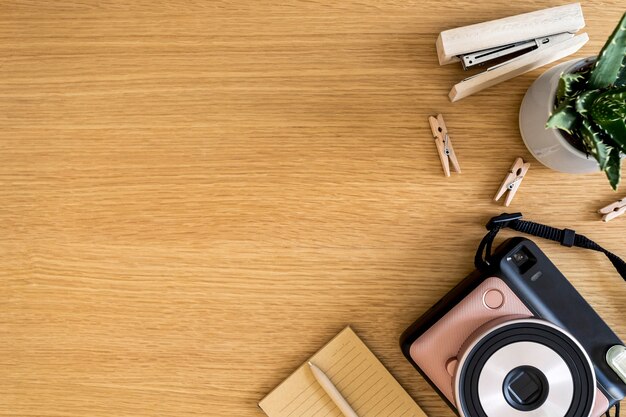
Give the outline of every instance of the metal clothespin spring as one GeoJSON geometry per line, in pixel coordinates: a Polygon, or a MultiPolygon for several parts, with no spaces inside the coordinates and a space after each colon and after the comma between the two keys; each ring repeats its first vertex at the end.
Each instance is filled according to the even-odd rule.
{"type": "Polygon", "coordinates": [[[450,155],[450,151],[448,145],[449,137],[447,133],[446,132],[444,139],[444,151],[445,155],[449,156],[450,155]]]}
{"type": "Polygon", "coordinates": [[[507,187],[509,190],[513,190],[513,189],[517,183],[519,183],[525,177],[523,176],[518,176],[514,181],[507,185],[507,187]]]}

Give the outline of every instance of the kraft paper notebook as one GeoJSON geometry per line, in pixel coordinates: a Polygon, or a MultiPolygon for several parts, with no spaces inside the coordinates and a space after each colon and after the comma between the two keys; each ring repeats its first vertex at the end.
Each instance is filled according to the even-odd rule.
{"type": "MultiPolygon", "coordinates": [[[[426,417],[426,415],[350,327],[346,327],[310,359],[314,363],[321,368],[350,404],[359,417],[426,417]]],[[[296,371],[264,398],[258,404],[269,417],[344,417],[315,379],[306,361],[296,371]]]]}

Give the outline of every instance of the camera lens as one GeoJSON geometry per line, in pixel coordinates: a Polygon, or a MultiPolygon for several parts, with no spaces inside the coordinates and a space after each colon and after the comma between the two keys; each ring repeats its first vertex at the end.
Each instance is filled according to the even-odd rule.
{"type": "Polygon", "coordinates": [[[544,403],[547,398],[549,390],[549,386],[547,378],[539,369],[531,366],[520,366],[509,372],[504,381],[503,390],[506,400],[513,408],[522,411],[531,411],[540,407],[544,403]]]}

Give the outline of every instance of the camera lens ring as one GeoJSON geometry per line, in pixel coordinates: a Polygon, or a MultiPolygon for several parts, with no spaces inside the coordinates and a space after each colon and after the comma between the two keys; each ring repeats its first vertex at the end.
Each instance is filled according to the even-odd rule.
{"type": "MultiPolygon", "coordinates": [[[[544,320],[531,318],[513,320],[494,326],[477,337],[474,342],[467,347],[461,357],[455,378],[454,390],[457,409],[461,417],[488,417],[481,403],[481,398],[478,392],[479,378],[484,367],[489,358],[504,347],[519,342],[530,342],[546,346],[562,358],[570,372],[572,379],[573,393],[570,406],[564,417],[587,417],[591,414],[596,392],[595,375],[591,361],[582,347],[571,335],[562,329],[544,320]]],[[[511,407],[505,415],[513,415],[517,414],[532,416],[534,412],[521,412],[511,407]]],[[[546,403],[546,407],[552,406],[546,403]]]]}

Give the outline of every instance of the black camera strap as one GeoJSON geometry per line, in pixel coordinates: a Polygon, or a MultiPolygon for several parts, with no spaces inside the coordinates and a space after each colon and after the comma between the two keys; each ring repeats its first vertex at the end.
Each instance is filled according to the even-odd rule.
{"type": "MultiPolygon", "coordinates": [[[[620,402],[618,402],[614,405],[615,411],[615,417],[619,417],[620,411],[620,402]]],[[[605,413],[605,417],[611,417],[610,414],[610,410],[605,413]]]]}
{"type": "Polygon", "coordinates": [[[576,234],[574,230],[568,229],[560,229],[529,221],[522,220],[522,213],[514,213],[512,214],[504,213],[500,215],[492,218],[486,225],[488,232],[482,240],[478,248],[475,258],[475,266],[479,269],[484,269],[490,265],[490,260],[492,253],[492,246],[495,238],[499,231],[504,228],[508,228],[523,233],[547,239],[561,243],[564,246],[570,247],[574,246],[601,252],[605,254],[625,281],[626,281],[626,262],[613,253],[605,249],[584,235],[576,234]]]}

